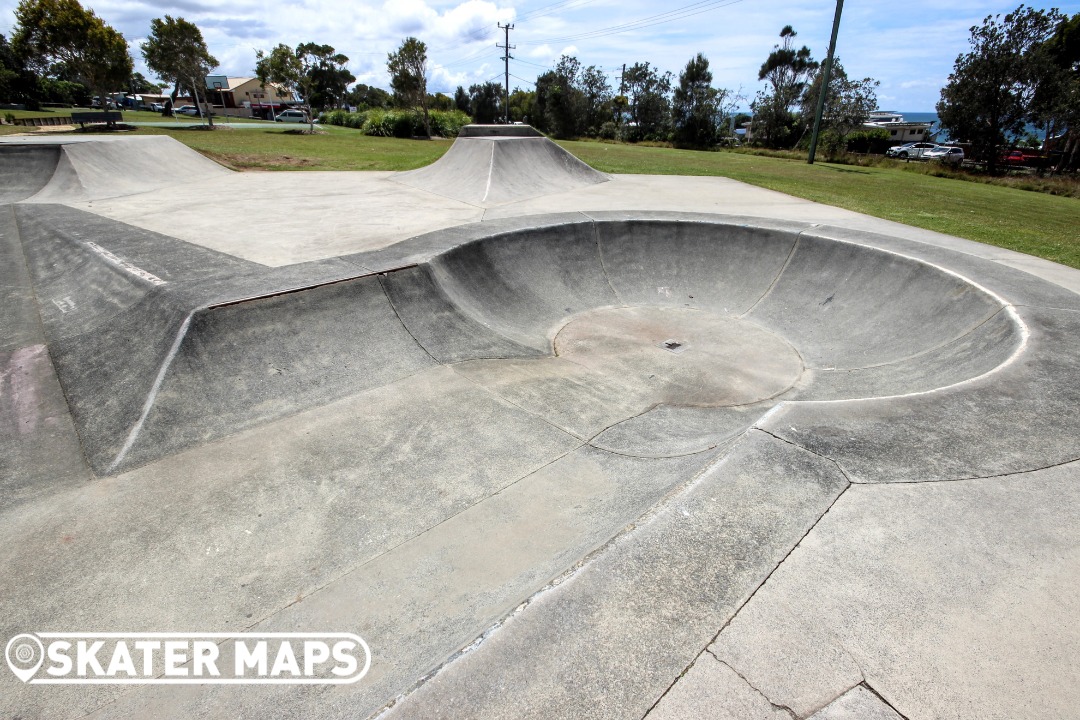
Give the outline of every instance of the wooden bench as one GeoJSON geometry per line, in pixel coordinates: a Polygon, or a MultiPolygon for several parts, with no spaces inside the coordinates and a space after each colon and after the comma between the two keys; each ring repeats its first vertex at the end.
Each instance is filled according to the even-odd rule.
{"type": "Polygon", "coordinates": [[[107,124],[112,125],[123,120],[122,113],[107,111],[105,112],[75,112],[71,113],[71,120],[83,127],[87,124],[107,124]]]}

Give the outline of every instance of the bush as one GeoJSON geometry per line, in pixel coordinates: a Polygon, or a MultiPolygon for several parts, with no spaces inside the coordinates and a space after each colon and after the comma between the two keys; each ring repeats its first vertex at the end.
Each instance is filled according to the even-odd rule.
{"type": "Polygon", "coordinates": [[[891,144],[891,140],[889,132],[883,129],[875,129],[871,130],[858,130],[846,135],[846,148],[848,152],[867,154],[883,154],[891,144]]]}
{"type": "Polygon", "coordinates": [[[431,131],[433,135],[448,138],[456,137],[463,126],[471,123],[471,118],[465,113],[458,109],[443,111],[438,110],[430,112],[430,117],[431,131]]]}
{"type": "Polygon", "coordinates": [[[615,123],[611,121],[608,121],[602,124],[597,134],[600,139],[607,140],[612,140],[616,139],[618,133],[618,129],[615,123]]]}
{"type": "MultiPolygon", "coordinates": [[[[323,124],[336,125],[361,130],[362,134],[374,136],[406,138],[423,135],[425,131],[422,112],[397,109],[392,110],[373,109],[353,114],[342,110],[334,110],[322,113],[319,121],[323,124]]],[[[429,116],[432,135],[444,137],[456,137],[461,127],[469,123],[470,119],[468,115],[458,110],[430,111],[429,116]]]]}

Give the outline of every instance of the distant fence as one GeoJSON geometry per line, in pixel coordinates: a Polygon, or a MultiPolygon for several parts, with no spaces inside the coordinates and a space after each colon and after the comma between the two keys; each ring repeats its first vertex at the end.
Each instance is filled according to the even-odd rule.
{"type": "Polygon", "coordinates": [[[14,120],[14,125],[31,126],[59,126],[72,125],[74,120],[69,116],[47,116],[49,117],[19,118],[14,120]]]}

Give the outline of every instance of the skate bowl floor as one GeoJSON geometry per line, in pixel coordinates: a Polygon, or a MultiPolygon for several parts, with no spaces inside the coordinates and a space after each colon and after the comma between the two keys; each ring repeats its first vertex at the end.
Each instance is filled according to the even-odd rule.
{"type": "MultiPolygon", "coordinates": [[[[233,174],[168,143],[30,143],[0,142],[4,313],[0,317],[2,445],[3,636],[50,632],[342,632],[360,635],[370,648],[371,668],[355,683],[299,691],[295,685],[41,686],[2,676],[4,714],[49,717],[596,717],[1067,717],[1080,699],[1080,466],[1080,273],[1050,263],[712,178],[617,176],[567,189],[558,181],[511,191],[475,216],[443,193],[405,186],[394,173],[338,173],[337,190],[371,211],[325,248],[239,232],[195,233],[205,206],[283,197],[299,180],[233,174]],[[408,195],[408,216],[393,234],[379,229],[396,222],[395,188],[408,195]],[[162,175],[153,169],[173,155],[186,171],[162,175]],[[111,183],[122,162],[133,172],[111,183]]],[[[456,164],[462,187],[507,183],[456,164]]]]}

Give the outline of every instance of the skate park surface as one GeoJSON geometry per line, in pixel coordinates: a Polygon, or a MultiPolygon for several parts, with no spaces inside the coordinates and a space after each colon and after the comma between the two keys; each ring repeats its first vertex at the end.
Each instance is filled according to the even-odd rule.
{"type": "Polygon", "coordinates": [[[1080,699],[1080,270],[713,177],[603,176],[542,138],[470,130],[434,165],[407,173],[232,173],[166,137],[6,138],[0,143],[0,484],[3,641],[24,632],[352,632],[367,641],[371,670],[348,685],[43,686],[23,683],[3,669],[0,711],[5,717],[634,718],[1072,718],[1080,699]]]}

